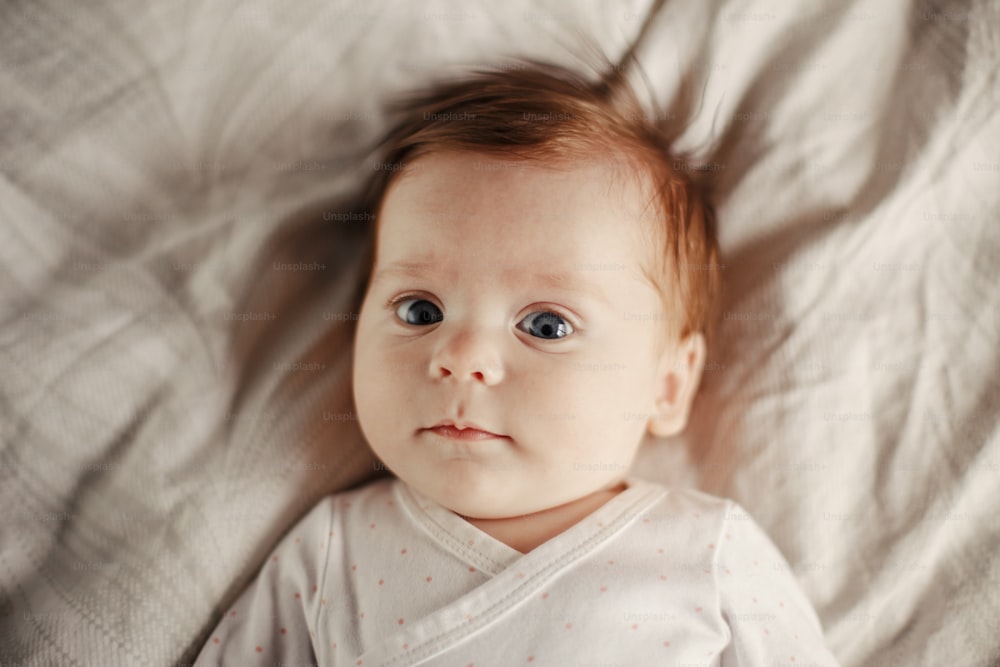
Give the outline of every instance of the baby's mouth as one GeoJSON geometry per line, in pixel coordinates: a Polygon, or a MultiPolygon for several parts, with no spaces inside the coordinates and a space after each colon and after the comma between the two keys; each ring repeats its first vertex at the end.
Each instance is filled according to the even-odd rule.
{"type": "Polygon", "coordinates": [[[490,432],[471,425],[465,425],[450,423],[442,423],[424,430],[445,438],[463,441],[480,441],[496,439],[508,439],[506,436],[490,432]]]}

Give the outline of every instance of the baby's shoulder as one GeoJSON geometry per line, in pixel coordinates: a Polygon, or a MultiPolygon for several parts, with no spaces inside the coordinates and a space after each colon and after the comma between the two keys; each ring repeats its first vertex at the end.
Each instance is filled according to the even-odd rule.
{"type": "Polygon", "coordinates": [[[641,523],[659,538],[671,538],[674,544],[685,545],[696,550],[704,546],[714,556],[741,554],[754,554],[758,557],[779,560],[780,553],[763,528],[745,508],[733,499],[713,495],[693,488],[673,488],[661,487],[664,491],[658,500],[645,514],[641,523]]]}
{"type": "Polygon", "coordinates": [[[350,489],[334,493],[326,497],[349,507],[359,503],[383,500],[392,496],[394,492],[394,488],[400,481],[394,477],[382,477],[364,483],[350,489]]]}
{"type": "Polygon", "coordinates": [[[301,520],[300,524],[310,524],[325,523],[340,517],[361,513],[374,506],[392,503],[394,492],[393,488],[397,480],[393,478],[381,478],[348,490],[332,493],[322,497],[312,506],[301,520]]]}
{"type": "Polygon", "coordinates": [[[723,519],[735,511],[739,510],[739,505],[730,499],[710,494],[700,490],[688,487],[669,487],[661,484],[643,481],[637,483],[663,490],[663,494],[656,504],[657,509],[683,515],[685,514],[693,518],[716,519],[723,519]]]}
{"type": "Polygon", "coordinates": [[[655,488],[661,489],[662,493],[656,502],[645,511],[642,523],[652,530],[668,529],[691,535],[697,534],[706,538],[729,527],[734,520],[742,521],[753,521],[740,505],[731,499],[713,495],[697,489],[682,487],[671,487],[649,483],[655,488]]]}

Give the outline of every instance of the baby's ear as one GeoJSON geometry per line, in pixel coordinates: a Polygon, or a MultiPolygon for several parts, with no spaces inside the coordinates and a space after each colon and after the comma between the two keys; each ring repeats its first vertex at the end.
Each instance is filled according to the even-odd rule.
{"type": "Polygon", "coordinates": [[[706,345],[704,337],[699,331],[688,335],[677,345],[669,346],[661,357],[657,376],[654,412],[648,423],[648,430],[653,436],[666,437],[680,433],[686,425],[695,394],[699,385],[706,357],[706,345]]]}

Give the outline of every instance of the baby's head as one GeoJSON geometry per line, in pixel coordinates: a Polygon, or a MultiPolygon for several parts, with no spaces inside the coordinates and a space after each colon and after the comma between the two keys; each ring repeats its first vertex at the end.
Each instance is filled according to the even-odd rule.
{"type": "Polygon", "coordinates": [[[459,514],[482,519],[517,516],[554,507],[616,484],[627,474],[646,431],[663,437],[683,430],[699,382],[718,291],[718,256],[711,210],[669,152],[666,137],[649,123],[635,97],[623,84],[592,83],[560,68],[533,63],[510,71],[481,72],[438,86],[411,103],[409,116],[389,135],[371,199],[377,226],[372,269],[356,332],[353,382],[357,413],[366,439],[389,469],[417,490],[459,514]],[[456,438],[462,425],[492,433],[494,438],[469,430],[456,438]]]}

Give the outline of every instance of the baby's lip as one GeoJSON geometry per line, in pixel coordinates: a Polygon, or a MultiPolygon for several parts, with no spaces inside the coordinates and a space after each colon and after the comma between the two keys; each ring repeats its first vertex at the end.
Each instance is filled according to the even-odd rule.
{"type": "Polygon", "coordinates": [[[493,432],[483,427],[477,425],[471,422],[457,422],[453,420],[443,420],[437,424],[424,430],[428,430],[447,437],[464,440],[479,440],[493,438],[506,438],[507,436],[493,432]]]}

